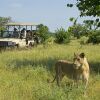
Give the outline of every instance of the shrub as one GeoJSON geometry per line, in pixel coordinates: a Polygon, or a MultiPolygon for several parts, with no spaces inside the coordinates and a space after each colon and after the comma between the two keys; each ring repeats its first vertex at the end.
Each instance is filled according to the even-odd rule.
{"type": "Polygon", "coordinates": [[[41,42],[44,43],[46,40],[47,39],[49,38],[49,28],[46,26],[42,24],[41,24],[37,26],[37,31],[40,38],[41,38],[41,42]]]}
{"type": "Polygon", "coordinates": [[[83,45],[87,43],[88,39],[88,37],[84,36],[81,37],[79,42],[81,43],[79,44],[83,44],[83,45]]]}
{"type": "Polygon", "coordinates": [[[91,43],[96,44],[100,43],[100,30],[98,31],[96,31],[92,32],[90,36],[89,35],[88,43],[91,43]]]}
{"type": "Polygon", "coordinates": [[[54,40],[58,43],[69,43],[70,41],[70,34],[62,28],[61,28],[57,30],[55,36],[56,39],[54,40]]]}
{"type": "Polygon", "coordinates": [[[41,38],[41,42],[44,43],[49,37],[49,33],[47,32],[43,33],[40,33],[39,36],[41,38]]]}
{"type": "Polygon", "coordinates": [[[88,31],[86,27],[80,24],[75,24],[77,25],[74,25],[68,28],[68,32],[69,32],[75,37],[78,39],[82,37],[80,36],[87,36],[88,35],[88,31]]]}
{"type": "Polygon", "coordinates": [[[44,41],[46,42],[43,42],[43,45],[45,48],[53,44],[55,39],[53,36],[50,36],[49,38],[44,41]]]}

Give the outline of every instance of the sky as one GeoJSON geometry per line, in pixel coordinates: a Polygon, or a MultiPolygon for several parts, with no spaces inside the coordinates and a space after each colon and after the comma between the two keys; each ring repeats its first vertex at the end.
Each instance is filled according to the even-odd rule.
{"type": "MultiPolygon", "coordinates": [[[[0,0],[0,16],[3,17],[11,17],[13,21],[18,22],[32,22],[38,24],[43,24],[49,27],[50,31],[54,31],[62,27],[65,29],[66,29],[73,24],[69,21],[70,16],[71,17],[75,17],[76,19],[79,15],[79,12],[77,8],[76,7],[70,8],[67,7],[67,3],[73,3],[77,0],[0,0]]],[[[81,23],[84,18],[80,18],[77,20],[81,23]]]]}

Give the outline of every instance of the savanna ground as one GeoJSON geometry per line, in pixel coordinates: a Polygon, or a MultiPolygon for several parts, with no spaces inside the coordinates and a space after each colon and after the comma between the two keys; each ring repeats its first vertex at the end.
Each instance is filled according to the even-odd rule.
{"type": "Polygon", "coordinates": [[[74,41],[67,45],[59,45],[55,44],[47,46],[45,46],[45,48],[41,45],[35,48],[27,50],[16,50],[1,52],[0,55],[0,100],[100,100],[100,53],[100,45],[85,45],[81,46],[77,41],[74,41]],[[52,80],[54,75],[55,75],[54,69],[54,65],[57,60],[59,59],[63,59],[70,60],[72,61],[74,52],[83,52],[85,53],[90,65],[91,72],[90,76],[89,83],[88,87],[86,91],[86,96],[83,95],[83,89],[81,85],[79,88],[71,87],[69,84],[71,80],[70,80],[65,77],[61,83],[61,87],[57,87],[56,82],[52,83],[48,83],[47,80],[48,79],[52,80]]]}

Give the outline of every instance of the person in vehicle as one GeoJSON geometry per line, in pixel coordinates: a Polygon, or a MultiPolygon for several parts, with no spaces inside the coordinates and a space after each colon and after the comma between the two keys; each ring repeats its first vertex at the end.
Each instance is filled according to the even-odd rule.
{"type": "Polygon", "coordinates": [[[20,37],[21,39],[26,38],[26,29],[24,27],[21,31],[20,37]]]}
{"type": "Polygon", "coordinates": [[[13,35],[14,38],[18,38],[19,36],[18,32],[16,28],[14,28],[13,35]]]}

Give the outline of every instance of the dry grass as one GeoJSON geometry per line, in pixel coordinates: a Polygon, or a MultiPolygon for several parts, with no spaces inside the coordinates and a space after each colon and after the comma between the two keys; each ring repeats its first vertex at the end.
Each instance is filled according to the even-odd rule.
{"type": "Polygon", "coordinates": [[[100,94],[99,96],[100,90],[100,74],[99,76],[100,68],[100,46],[98,45],[88,45],[80,46],[76,41],[72,41],[69,45],[58,45],[56,44],[50,45],[46,47],[45,48],[41,45],[36,48],[31,49],[27,50],[18,50],[8,51],[0,53],[0,100],[86,100],[84,99],[91,100],[100,100],[100,94]],[[65,77],[62,82],[62,86],[60,88],[56,86],[56,82],[52,84],[48,84],[47,81],[48,78],[52,80],[53,78],[54,70],[53,72],[54,64],[57,59],[63,59],[72,60],[74,51],[75,52],[84,52],[86,55],[90,64],[91,72],[90,80],[89,81],[89,85],[87,91],[87,95],[85,98],[83,95],[83,90],[81,85],[78,89],[73,87],[73,89],[68,85],[66,86],[65,84],[69,82],[67,78],[65,77]]]}

